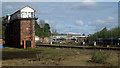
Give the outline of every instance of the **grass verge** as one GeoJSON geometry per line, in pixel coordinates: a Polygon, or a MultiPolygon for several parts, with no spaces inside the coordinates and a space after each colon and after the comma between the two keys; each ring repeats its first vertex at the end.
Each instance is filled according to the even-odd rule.
{"type": "Polygon", "coordinates": [[[107,59],[109,58],[110,54],[110,53],[103,51],[99,50],[101,51],[95,51],[97,50],[93,51],[92,56],[90,61],[92,62],[99,63],[108,64],[107,59]]]}

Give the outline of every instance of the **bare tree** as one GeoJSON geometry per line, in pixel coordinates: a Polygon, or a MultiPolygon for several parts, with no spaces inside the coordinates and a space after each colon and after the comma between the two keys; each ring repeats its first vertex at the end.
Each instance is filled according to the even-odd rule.
{"type": "Polygon", "coordinates": [[[40,20],[39,22],[40,28],[44,28],[45,24],[45,20],[40,20]]]}

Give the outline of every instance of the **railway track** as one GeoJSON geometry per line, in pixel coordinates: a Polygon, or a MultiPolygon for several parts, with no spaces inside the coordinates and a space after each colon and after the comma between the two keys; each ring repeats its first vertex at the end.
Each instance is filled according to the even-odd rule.
{"type": "Polygon", "coordinates": [[[110,50],[120,50],[120,47],[103,47],[91,46],[62,46],[58,45],[60,46],[56,45],[35,45],[38,47],[47,47],[60,48],[70,48],[83,49],[97,49],[110,50]]]}

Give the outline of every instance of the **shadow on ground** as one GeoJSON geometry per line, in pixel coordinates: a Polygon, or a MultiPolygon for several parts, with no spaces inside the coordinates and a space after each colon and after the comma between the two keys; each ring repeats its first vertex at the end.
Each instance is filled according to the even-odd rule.
{"type": "Polygon", "coordinates": [[[15,59],[30,58],[35,58],[36,57],[36,53],[41,53],[38,51],[24,51],[14,52],[2,51],[2,60],[15,59]]]}

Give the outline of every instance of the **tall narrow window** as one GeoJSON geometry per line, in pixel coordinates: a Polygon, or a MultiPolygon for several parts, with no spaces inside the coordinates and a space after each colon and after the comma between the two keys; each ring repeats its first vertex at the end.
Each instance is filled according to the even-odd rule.
{"type": "Polygon", "coordinates": [[[31,18],[31,12],[28,12],[28,18],[31,18]]]}
{"type": "Polygon", "coordinates": [[[35,13],[31,12],[31,17],[34,18],[34,14],[35,13]]]}

